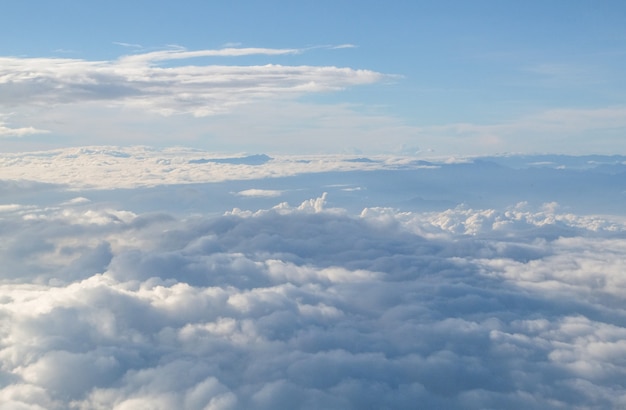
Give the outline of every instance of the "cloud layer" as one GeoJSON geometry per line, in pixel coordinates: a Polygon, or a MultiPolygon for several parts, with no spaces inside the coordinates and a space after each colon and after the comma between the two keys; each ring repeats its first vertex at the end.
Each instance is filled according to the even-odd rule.
{"type": "Polygon", "coordinates": [[[359,215],[325,205],[331,198],[325,195],[294,206],[283,203],[265,210],[232,210],[220,216],[174,216],[164,213],[137,213],[80,197],[45,208],[14,203],[0,207],[1,257],[0,313],[5,324],[0,330],[0,401],[6,409],[123,409],[366,408],[512,408],[614,408],[626,406],[624,350],[624,273],[626,226],[617,219],[561,213],[553,203],[537,208],[522,204],[504,209],[458,207],[441,212],[405,212],[387,208],[365,208],[359,215]]]}
{"type": "Polygon", "coordinates": [[[414,211],[436,210],[441,211],[461,205],[472,208],[492,208],[501,209],[523,202],[535,207],[545,203],[557,202],[562,212],[623,214],[623,202],[626,189],[626,157],[593,155],[576,157],[558,155],[504,156],[473,158],[432,158],[382,155],[376,156],[332,155],[238,155],[230,156],[204,151],[179,148],[157,149],[146,147],[128,147],[92,146],[69,149],[0,155],[0,165],[3,177],[10,181],[0,182],[0,192],[9,202],[22,201],[26,204],[53,205],[81,195],[91,199],[116,200],[120,207],[138,212],[152,211],[185,212],[220,212],[235,207],[254,208],[270,207],[281,201],[298,203],[327,191],[332,205],[357,213],[365,207],[391,207],[414,211]],[[47,189],[46,195],[38,195],[40,189],[47,189]]]}

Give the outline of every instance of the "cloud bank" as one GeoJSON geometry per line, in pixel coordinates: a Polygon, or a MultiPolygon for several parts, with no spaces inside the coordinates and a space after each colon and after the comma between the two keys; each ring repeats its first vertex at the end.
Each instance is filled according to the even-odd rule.
{"type": "Polygon", "coordinates": [[[227,157],[217,154],[199,150],[180,148],[156,149],[141,146],[131,147],[92,146],[88,147],[12,154],[8,153],[0,154],[0,164],[3,168],[4,179],[39,181],[39,183],[62,184],[72,189],[94,188],[99,189],[128,188],[174,184],[195,183],[264,178],[333,171],[370,170],[401,166],[407,160],[390,158],[384,160],[367,163],[353,162],[352,157],[339,155],[319,156],[274,156],[260,155],[227,157]]]}
{"type": "Polygon", "coordinates": [[[299,203],[327,191],[332,205],[358,214],[365,207],[389,207],[410,211],[443,211],[461,206],[477,209],[501,209],[525,202],[531,207],[538,207],[545,203],[557,203],[563,213],[624,215],[623,203],[626,190],[626,157],[593,155],[577,157],[558,155],[499,156],[474,158],[397,156],[387,155],[370,156],[340,155],[227,155],[199,150],[172,148],[91,146],[87,147],[0,155],[0,165],[4,182],[0,181],[0,193],[11,203],[22,201],[26,205],[52,206],[79,196],[101,201],[116,201],[119,207],[137,212],[221,212],[235,207],[251,209],[267,208],[276,204],[277,200],[260,200],[274,197],[292,203],[299,203]]]}
{"type": "MultiPolygon", "coordinates": [[[[0,207],[1,258],[0,309],[4,324],[0,329],[0,408],[15,409],[165,409],[326,408],[333,409],[390,408],[509,409],[614,408],[626,406],[624,351],[626,317],[624,313],[626,226],[620,218],[566,213],[550,202],[540,208],[525,204],[504,208],[457,207],[437,212],[413,212],[381,207],[367,207],[357,214],[328,204],[332,196],[323,195],[294,206],[284,203],[262,209],[233,209],[220,215],[174,215],[162,212],[139,213],[91,200],[89,193],[45,207],[16,202],[0,207]]],[[[36,184],[23,189],[46,192],[36,184]]],[[[267,191],[247,191],[254,197],[267,191]]]]}

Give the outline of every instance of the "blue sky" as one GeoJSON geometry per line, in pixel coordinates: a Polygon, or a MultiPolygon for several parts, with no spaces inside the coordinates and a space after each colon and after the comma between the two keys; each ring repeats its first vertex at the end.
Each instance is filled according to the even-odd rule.
{"type": "Polygon", "coordinates": [[[457,154],[490,154],[502,152],[626,153],[626,81],[622,78],[626,60],[626,5],[618,1],[555,1],[547,2],[453,1],[327,1],[313,2],[265,1],[213,2],[134,1],[130,2],[22,1],[3,4],[0,16],[0,57],[6,58],[0,66],[0,137],[7,150],[16,151],[60,146],[97,145],[181,145],[221,151],[414,153],[457,154]],[[238,56],[206,53],[202,57],[149,60],[143,67],[141,83],[118,63],[123,55],[220,49],[264,49],[238,56]],[[293,82],[295,71],[238,73],[240,81],[223,95],[202,93],[215,87],[216,70],[232,79],[232,67],[267,66],[300,67],[301,82],[293,82]],[[206,67],[194,75],[195,89],[181,87],[190,67],[206,67]],[[169,68],[168,81],[156,80],[150,67],[169,68]],[[95,62],[108,62],[110,70],[105,77],[95,62]],[[59,64],[71,60],[87,63],[80,67],[59,64]],[[155,94],[177,104],[155,103],[155,94]],[[319,67],[337,68],[320,77],[319,67]],[[272,76],[272,92],[266,92],[267,76],[272,76]],[[63,90],[63,97],[51,98],[53,90],[63,90]],[[357,70],[367,70],[371,75],[364,79],[357,70]],[[158,93],[151,81],[158,81],[158,93]],[[50,84],[47,94],[40,91],[50,84]]]}

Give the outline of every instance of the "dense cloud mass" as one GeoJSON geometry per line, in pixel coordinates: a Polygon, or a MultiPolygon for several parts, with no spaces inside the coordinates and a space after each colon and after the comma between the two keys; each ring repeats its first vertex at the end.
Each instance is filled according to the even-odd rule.
{"type": "MultiPolygon", "coordinates": [[[[626,406],[626,329],[625,296],[626,226],[618,217],[582,216],[562,211],[552,202],[539,207],[522,203],[499,209],[462,206],[431,212],[406,211],[382,207],[366,207],[360,214],[327,205],[333,198],[323,195],[293,207],[285,202],[264,210],[233,209],[219,216],[138,212],[81,197],[44,207],[19,203],[0,205],[1,258],[0,409],[274,409],[278,408],[341,409],[386,408],[507,409],[614,408],[626,406]]],[[[234,190],[233,197],[259,195],[279,203],[276,192],[234,190]]]]}

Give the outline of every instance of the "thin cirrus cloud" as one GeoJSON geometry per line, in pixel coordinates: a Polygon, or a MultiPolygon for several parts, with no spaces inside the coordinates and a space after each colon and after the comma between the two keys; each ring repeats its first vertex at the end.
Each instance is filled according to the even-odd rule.
{"type": "Polygon", "coordinates": [[[439,151],[452,144],[461,147],[463,152],[497,151],[522,152],[528,151],[529,146],[536,147],[537,152],[557,152],[571,154],[584,154],[592,152],[619,152],[619,148],[625,145],[619,135],[620,130],[626,127],[626,106],[610,106],[601,108],[568,108],[550,109],[496,123],[453,123],[442,125],[416,127],[416,134],[422,136],[424,140],[430,140],[439,151]],[[594,133],[594,138],[584,137],[589,133],[594,133]]]}
{"type": "Polygon", "coordinates": [[[296,54],[301,53],[301,49],[283,49],[261,48],[251,48],[229,47],[213,50],[206,50],[188,51],[181,47],[174,47],[170,49],[151,52],[140,54],[131,55],[120,58],[120,62],[124,63],[147,62],[152,62],[170,60],[174,60],[203,57],[235,57],[255,55],[266,55],[270,56],[296,54]]]}
{"type": "Polygon", "coordinates": [[[206,57],[273,56],[298,54],[304,51],[299,49],[235,48],[190,51],[178,47],[170,49],[130,55],[109,61],[90,61],[81,59],[0,57],[0,104],[7,106],[53,104],[70,104],[99,101],[109,104],[136,107],[163,114],[189,113],[195,116],[205,116],[228,111],[234,106],[244,103],[267,98],[288,98],[308,93],[338,90],[350,86],[375,83],[383,80],[387,76],[373,71],[329,66],[289,66],[272,64],[243,66],[231,65],[187,65],[159,66],[160,63],[206,57]]]}

